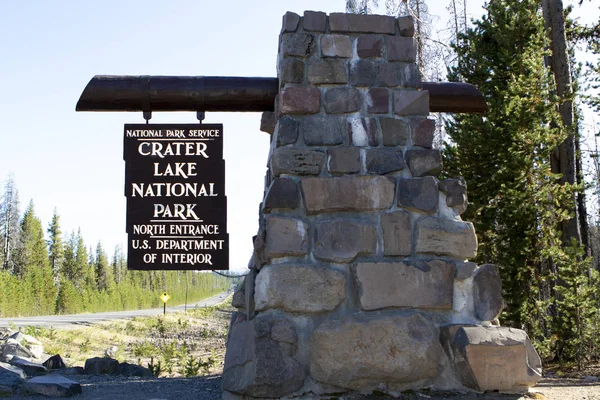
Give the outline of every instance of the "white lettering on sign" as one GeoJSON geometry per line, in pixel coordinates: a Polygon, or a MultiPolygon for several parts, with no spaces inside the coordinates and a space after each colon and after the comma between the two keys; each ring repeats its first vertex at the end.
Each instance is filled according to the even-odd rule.
{"type": "Polygon", "coordinates": [[[206,153],[207,148],[207,144],[203,142],[169,142],[165,143],[159,142],[148,142],[144,141],[139,144],[138,149],[138,153],[143,156],[157,156],[160,158],[164,158],[168,156],[201,156],[205,158],[210,158],[206,153]]]}
{"type": "Polygon", "coordinates": [[[178,218],[182,220],[192,219],[196,220],[200,219],[193,210],[198,204],[171,204],[173,205],[154,204],[154,211],[153,218],[178,218]]]}
{"type": "Polygon", "coordinates": [[[197,254],[163,253],[162,256],[162,262],[166,264],[188,264],[192,265],[201,264],[207,264],[212,265],[211,254],[207,254],[201,253],[197,254]]]}
{"type": "Polygon", "coordinates": [[[138,197],[142,198],[149,197],[210,197],[219,196],[215,192],[214,183],[208,183],[208,189],[205,184],[191,183],[132,183],[132,197],[138,197]]]}
{"type": "Polygon", "coordinates": [[[196,166],[196,162],[191,162],[181,163],[177,162],[175,163],[168,163],[161,168],[160,163],[154,163],[154,176],[179,176],[185,179],[191,176],[195,176],[199,175],[195,172],[196,166]]]}

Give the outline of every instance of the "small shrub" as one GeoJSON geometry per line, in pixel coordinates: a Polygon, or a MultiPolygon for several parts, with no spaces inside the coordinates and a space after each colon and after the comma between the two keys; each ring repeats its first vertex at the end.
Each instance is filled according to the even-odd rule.
{"type": "Polygon", "coordinates": [[[147,364],[148,368],[152,373],[155,377],[159,377],[162,371],[162,365],[160,360],[159,359],[155,365],[154,361],[154,357],[151,357],[149,363],[147,364]]]}

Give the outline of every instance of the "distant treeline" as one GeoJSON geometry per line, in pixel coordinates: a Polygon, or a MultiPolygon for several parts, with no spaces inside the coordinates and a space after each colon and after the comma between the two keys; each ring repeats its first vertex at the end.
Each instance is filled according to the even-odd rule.
{"type": "Polygon", "coordinates": [[[185,302],[186,290],[188,302],[193,302],[220,292],[230,287],[231,280],[212,273],[200,273],[188,271],[127,271],[125,255],[119,245],[109,257],[100,242],[94,248],[86,244],[80,231],[64,235],[61,230],[59,214],[55,211],[44,236],[43,222],[35,215],[33,200],[29,203],[24,213],[20,213],[18,192],[13,178],[9,176],[0,194],[0,313],[0,317],[23,316],[110,311],[154,307],[162,305],[159,295],[166,290],[171,297],[170,304],[179,304],[185,302]]]}

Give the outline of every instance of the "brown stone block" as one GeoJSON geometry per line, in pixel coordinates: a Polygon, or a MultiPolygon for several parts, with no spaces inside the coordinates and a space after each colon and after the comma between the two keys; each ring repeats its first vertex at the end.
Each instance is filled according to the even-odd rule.
{"type": "Polygon", "coordinates": [[[280,84],[284,86],[289,83],[304,83],[304,61],[299,59],[293,58],[285,58],[280,61],[279,68],[279,76],[280,84]]]}
{"type": "Polygon", "coordinates": [[[482,321],[491,321],[498,318],[504,306],[504,302],[502,296],[502,286],[498,268],[495,264],[484,264],[475,270],[473,277],[473,300],[475,307],[475,316],[482,321]]]}
{"type": "Polygon", "coordinates": [[[308,61],[308,82],[312,84],[346,84],[348,81],[345,63],[342,59],[313,59],[308,61]]]}
{"type": "Polygon", "coordinates": [[[378,131],[375,118],[352,118],[348,120],[348,128],[350,132],[351,140],[353,146],[358,146],[362,147],[371,146],[377,146],[379,142],[378,137],[378,131]]]}
{"type": "Polygon", "coordinates": [[[406,166],[401,148],[376,148],[368,149],[366,153],[366,168],[368,173],[376,174],[380,174],[380,175],[401,170],[407,167],[406,166]]]}
{"type": "Polygon", "coordinates": [[[439,185],[440,189],[446,196],[446,206],[453,208],[461,215],[466,209],[468,204],[467,195],[467,190],[466,183],[463,178],[458,178],[456,179],[448,179],[440,181],[439,185]]]}
{"type": "Polygon", "coordinates": [[[330,114],[352,113],[358,111],[361,103],[360,98],[360,93],[356,88],[350,87],[341,87],[337,88],[333,88],[327,89],[324,98],[324,103],[325,111],[330,114]]]}
{"type": "Polygon", "coordinates": [[[320,112],[320,98],[321,94],[318,88],[307,86],[291,86],[283,89],[279,95],[280,111],[283,114],[314,114],[320,112]]]}
{"type": "Polygon", "coordinates": [[[360,151],[358,147],[337,147],[328,150],[329,157],[329,161],[328,165],[330,173],[335,174],[357,173],[361,170],[360,151]]]}
{"type": "Polygon", "coordinates": [[[413,146],[417,146],[429,149],[431,149],[433,145],[433,141],[435,132],[435,120],[424,118],[413,118],[411,120],[412,142],[413,146]]]}
{"type": "Polygon", "coordinates": [[[398,21],[399,32],[401,36],[413,37],[414,35],[414,19],[410,16],[406,16],[402,17],[399,17],[397,21],[398,21]]]}
{"type": "Polygon", "coordinates": [[[292,218],[288,218],[272,215],[266,216],[266,255],[268,259],[280,257],[297,256],[301,256],[307,254],[309,245],[308,226],[301,220],[292,218]]]}
{"type": "Polygon", "coordinates": [[[436,377],[440,371],[440,360],[443,350],[438,339],[437,331],[430,321],[419,315],[402,317],[374,316],[376,317],[358,316],[347,317],[342,320],[329,320],[319,325],[310,338],[310,375],[314,380],[339,387],[362,391],[371,391],[385,385],[400,385],[436,377]]]}
{"type": "Polygon", "coordinates": [[[351,40],[348,36],[344,35],[321,35],[321,52],[324,57],[328,57],[351,58],[352,56],[352,44],[351,40]]]}
{"type": "Polygon", "coordinates": [[[393,118],[380,118],[379,121],[381,126],[383,143],[384,146],[405,146],[409,133],[409,128],[407,122],[399,119],[393,118]]]}
{"type": "Polygon", "coordinates": [[[382,57],[383,45],[383,37],[376,35],[362,35],[357,38],[357,53],[360,58],[377,58],[382,57]]]}
{"type": "Polygon", "coordinates": [[[299,175],[319,175],[326,161],[326,154],[323,152],[310,150],[285,147],[281,147],[275,149],[272,153],[270,160],[270,165],[273,175],[277,177],[282,174],[299,175]]]}
{"type": "Polygon", "coordinates": [[[378,81],[379,85],[387,87],[395,87],[400,86],[410,88],[419,88],[422,86],[419,72],[417,66],[411,63],[406,63],[395,62],[391,63],[383,63],[379,65],[379,70],[378,81]]]}
{"type": "Polygon", "coordinates": [[[315,48],[315,39],[314,35],[301,33],[284,33],[281,38],[280,49],[280,54],[284,57],[292,57],[307,58],[314,54],[315,48]]]}
{"type": "Polygon", "coordinates": [[[407,37],[387,37],[386,40],[387,60],[391,62],[392,61],[399,61],[413,63],[416,61],[416,47],[414,39],[407,37]]]}
{"type": "Polygon", "coordinates": [[[346,297],[346,276],[341,272],[332,269],[310,265],[296,264],[278,264],[263,267],[256,278],[255,295],[256,310],[260,311],[270,309],[281,309],[288,312],[315,313],[330,311],[334,310],[346,297]]]}
{"type": "Polygon", "coordinates": [[[309,31],[321,32],[325,32],[327,16],[324,12],[310,11],[305,11],[303,17],[303,26],[304,30],[309,31]]]}
{"type": "Polygon", "coordinates": [[[377,244],[377,233],[374,225],[343,219],[338,219],[331,221],[324,221],[317,223],[314,248],[313,254],[315,258],[326,261],[337,263],[346,263],[352,261],[359,255],[366,255],[375,253],[377,244]]]}
{"type": "Polygon", "coordinates": [[[386,177],[380,176],[346,176],[344,177],[322,178],[306,178],[301,181],[301,185],[305,206],[308,214],[318,214],[327,212],[348,211],[372,211],[389,209],[393,205],[395,187],[394,183],[386,177]]]}
{"type": "Polygon", "coordinates": [[[400,210],[394,212],[383,214],[381,217],[381,222],[383,231],[384,251],[384,255],[389,256],[407,256],[411,254],[411,241],[412,236],[411,232],[410,213],[404,210],[400,210]]]}
{"type": "Polygon", "coordinates": [[[434,150],[413,148],[407,151],[405,156],[413,177],[420,177],[429,175],[432,176],[438,176],[442,169],[442,165],[441,154],[439,150],[434,150]]]}
{"type": "Polygon", "coordinates": [[[262,113],[261,117],[260,130],[267,133],[272,134],[274,133],[277,118],[276,117],[275,113],[267,111],[262,113]]]}
{"type": "Polygon", "coordinates": [[[284,14],[282,24],[282,28],[281,32],[283,33],[287,33],[294,32],[297,30],[299,24],[300,18],[301,17],[297,14],[289,11],[284,14]]]}
{"type": "Polygon", "coordinates": [[[303,119],[300,128],[305,144],[309,146],[320,146],[339,145],[344,143],[344,140],[347,136],[347,125],[345,117],[327,116],[310,116],[303,119]]]}
{"type": "Polygon", "coordinates": [[[402,116],[421,115],[428,115],[429,111],[429,92],[425,90],[413,91],[403,90],[394,92],[394,112],[398,115],[402,116]]]}
{"type": "Polygon", "coordinates": [[[367,107],[367,112],[370,113],[380,114],[389,112],[389,93],[387,89],[383,88],[372,88],[368,91],[366,99],[367,107]]]}
{"type": "Polygon", "coordinates": [[[360,60],[354,61],[350,64],[350,76],[349,83],[354,86],[363,87],[369,87],[374,86],[377,78],[377,70],[376,66],[374,62],[370,60],[364,60],[360,60]]]}
{"type": "Polygon", "coordinates": [[[330,27],[331,32],[371,33],[394,34],[395,32],[395,18],[387,16],[375,15],[365,15],[341,13],[331,13],[329,17],[330,27]]]}
{"type": "Polygon", "coordinates": [[[460,259],[462,260],[475,257],[477,253],[477,238],[472,223],[460,221],[431,217],[427,217],[420,220],[417,225],[416,234],[416,253],[423,253],[439,255],[444,255],[460,259]]]}
{"type": "Polygon", "coordinates": [[[398,192],[398,206],[409,209],[424,212],[430,214],[435,213],[437,210],[439,195],[437,183],[435,178],[429,176],[423,178],[401,179],[399,181],[398,192]]]}
{"type": "Polygon", "coordinates": [[[412,265],[402,262],[361,262],[356,264],[353,270],[358,284],[359,299],[362,310],[369,311],[393,307],[452,310],[453,298],[453,284],[455,272],[455,266],[451,263],[447,263],[441,260],[434,260],[429,262],[419,261],[412,265]]]}
{"type": "Polygon", "coordinates": [[[286,145],[295,144],[298,138],[299,134],[299,122],[293,118],[288,116],[284,116],[279,119],[276,126],[274,136],[276,143],[277,147],[286,145]]]}
{"type": "Polygon", "coordinates": [[[300,206],[300,198],[298,185],[291,179],[285,178],[275,178],[268,189],[263,205],[263,212],[268,213],[275,209],[295,210],[300,206]]]}

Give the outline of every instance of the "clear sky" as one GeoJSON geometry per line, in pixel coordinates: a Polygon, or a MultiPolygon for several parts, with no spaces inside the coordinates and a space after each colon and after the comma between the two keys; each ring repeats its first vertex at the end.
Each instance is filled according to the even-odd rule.
{"type": "MultiPolygon", "coordinates": [[[[38,216],[46,228],[56,206],[64,232],[80,229],[87,244],[93,246],[100,240],[110,255],[117,244],[126,245],[123,148],[123,123],[144,123],[141,113],[109,113],[75,112],[75,105],[84,87],[94,75],[149,75],[276,76],[276,54],[282,15],[289,10],[301,14],[305,10],[339,12],[344,10],[344,0],[294,0],[216,1],[188,0],[158,1],[104,0],[100,2],[58,0],[54,1],[21,0],[12,2],[0,0],[0,182],[13,172],[19,190],[22,211],[33,198],[38,216]]],[[[240,271],[245,269],[252,251],[251,240],[257,229],[258,209],[262,196],[269,141],[268,134],[259,131],[260,113],[209,113],[204,122],[224,124],[226,172],[231,269],[240,271]]],[[[154,113],[151,122],[196,123],[195,113],[154,113]]],[[[445,29],[447,0],[428,1],[431,14],[441,16],[437,29],[445,29]]],[[[470,17],[479,17],[482,13],[480,0],[474,0],[469,3],[470,17]]]]}

